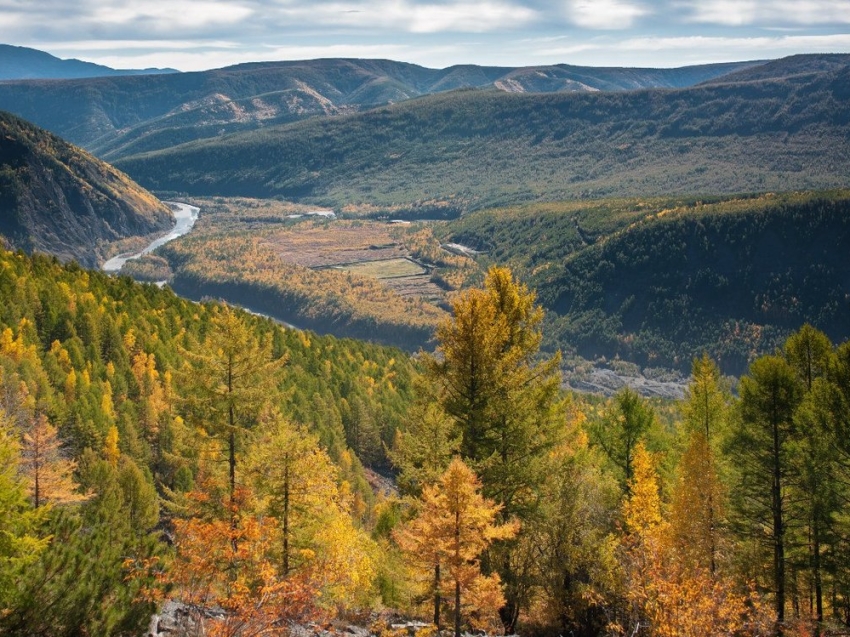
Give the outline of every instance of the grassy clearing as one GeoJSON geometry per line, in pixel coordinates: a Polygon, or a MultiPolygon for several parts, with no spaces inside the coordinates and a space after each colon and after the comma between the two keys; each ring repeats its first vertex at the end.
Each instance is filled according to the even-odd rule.
{"type": "Polygon", "coordinates": [[[366,261],[355,263],[336,266],[334,268],[362,276],[366,276],[378,279],[383,279],[421,275],[426,273],[426,270],[421,266],[406,258],[398,258],[376,261],[366,261]]]}

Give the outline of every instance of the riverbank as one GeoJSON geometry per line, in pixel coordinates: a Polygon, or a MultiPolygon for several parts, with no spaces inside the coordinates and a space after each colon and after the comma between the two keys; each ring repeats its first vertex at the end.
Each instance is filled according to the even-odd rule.
{"type": "Polygon", "coordinates": [[[126,262],[140,257],[173,240],[190,232],[198,218],[200,210],[198,207],[178,202],[163,202],[171,208],[175,221],[174,227],[166,234],[156,239],[139,252],[118,255],[106,261],[100,268],[104,271],[110,273],[118,273],[126,262]]]}

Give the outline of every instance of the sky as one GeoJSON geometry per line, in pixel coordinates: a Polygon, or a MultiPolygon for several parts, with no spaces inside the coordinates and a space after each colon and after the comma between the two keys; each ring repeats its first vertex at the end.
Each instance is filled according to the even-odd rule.
{"type": "Polygon", "coordinates": [[[441,0],[0,0],[0,42],[43,50],[61,58],[75,58],[119,68],[169,67],[184,71],[205,70],[244,62],[342,57],[394,59],[438,69],[458,64],[531,66],[562,63],[593,66],[673,67],[704,63],[777,58],[798,53],[850,53],[850,0],[441,0]]]}

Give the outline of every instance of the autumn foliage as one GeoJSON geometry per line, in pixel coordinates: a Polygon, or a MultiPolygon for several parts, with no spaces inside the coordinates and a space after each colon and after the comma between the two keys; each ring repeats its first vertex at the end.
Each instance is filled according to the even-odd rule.
{"type": "MultiPolygon", "coordinates": [[[[286,622],[293,620],[303,621],[318,614],[317,598],[318,594],[310,568],[284,576],[274,558],[277,521],[272,517],[241,516],[237,526],[231,525],[230,516],[208,518],[203,510],[208,503],[208,496],[200,491],[189,494],[198,515],[174,521],[176,556],[162,583],[170,589],[170,594],[191,608],[200,627],[200,634],[225,637],[279,634],[286,622]]],[[[240,490],[236,497],[237,516],[246,503],[249,493],[240,490]]],[[[232,506],[229,500],[218,504],[226,508],[232,506]]]]}
{"type": "MultiPolygon", "coordinates": [[[[748,614],[746,599],[731,588],[728,580],[720,578],[703,564],[695,564],[682,553],[683,545],[676,546],[669,523],[663,520],[657,476],[651,456],[641,442],[635,449],[634,474],[630,484],[631,495],[623,504],[623,518],[626,532],[622,541],[626,597],[631,608],[626,625],[617,628],[627,634],[643,625],[648,634],[660,637],[698,637],[706,635],[732,635],[742,631],[748,614]]],[[[700,542],[703,538],[692,536],[689,541],[700,542]]]]}
{"type": "Polygon", "coordinates": [[[652,400],[626,390],[609,399],[564,394],[557,355],[540,357],[543,317],[532,293],[503,268],[492,268],[482,290],[456,294],[455,317],[441,324],[439,354],[412,360],[401,351],[295,331],[215,303],[192,304],[165,290],[0,250],[0,521],[0,631],[5,635],[139,635],[166,599],[193,609],[199,634],[239,636],[281,634],[289,621],[342,618],[386,608],[460,630],[478,628],[546,634],[657,636],[835,634],[850,624],[850,519],[847,514],[850,447],[850,345],[835,346],[813,327],[802,328],[777,354],[754,361],[735,396],[708,357],[696,361],[685,401],[652,400]]]}
{"type": "Polygon", "coordinates": [[[498,574],[486,576],[481,573],[480,556],[491,542],[510,538],[516,535],[517,523],[497,524],[495,520],[500,507],[480,494],[481,484],[475,475],[459,458],[455,458],[435,485],[425,486],[418,515],[405,527],[397,532],[396,539],[400,546],[416,566],[432,593],[435,605],[434,618],[438,627],[440,620],[440,601],[445,598],[453,607],[455,635],[459,636],[463,619],[476,628],[491,627],[498,622],[496,612],[504,603],[498,574]]]}

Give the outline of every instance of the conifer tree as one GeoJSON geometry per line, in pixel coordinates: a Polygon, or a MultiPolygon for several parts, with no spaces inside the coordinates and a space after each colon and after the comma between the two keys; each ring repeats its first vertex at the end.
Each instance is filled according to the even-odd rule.
{"type": "Polygon", "coordinates": [[[648,634],[657,637],[701,637],[705,635],[729,635],[738,633],[746,617],[747,610],[742,597],[735,594],[729,583],[711,574],[708,569],[691,563],[680,554],[670,536],[671,525],[662,518],[658,480],[652,458],[640,442],[634,452],[634,472],[629,496],[622,507],[626,534],[623,539],[626,597],[630,604],[630,621],[636,634],[644,626],[648,634]]]}
{"type": "Polygon", "coordinates": [[[800,401],[801,392],[794,369],[781,356],[765,356],[756,360],[750,367],[749,374],[741,379],[738,427],[734,434],[733,447],[741,482],[738,486],[739,507],[746,523],[750,527],[771,529],[765,538],[772,551],[773,557],[772,573],[775,615],[778,626],[784,622],[786,601],[786,540],[788,504],[788,478],[792,467],[789,455],[794,432],[794,413],[800,401]]]}
{"type": "Polygon", "coordinates": [[[119,440],[119,433],[116,425],[112,425],[107,433],[104,449],[104,456],[105,458],[113,468],[117,468],[120,456],[120,452],[118,444],[119,440]]]}
{"type": "MultiPolygon", "coordinates": [[[[456,297],[453,303],[453,316],[437,327],[438,356],[425,358],[428,379],[433,383],[439,405],[454,422],[460,437],[460,455],[481,479],[484,495],[501,505],[501,519],[530,517],[540,505],[540,486],[547,474],[548,454],[562,435],[565,412],[560,393],[559,354],[542,361],[538,357],[542,334],[540,328],[544,313],[526,286],[515,280],[510,270],[494,266],[488,272],[482,289],[472,289],[456,297]]],[[[488,556],[488,570],[499,571],[508,586],[506,606],[501,610],[505,631],[514,632],[522,602],[511,565],[509,548],[503,546],[500,554],[488,556]]]]}
{"type": "Polygon", "coordinates": [[[725,430],[729,407],[728,400],[719,386],[719,368],[707,355],[693,361],[692,380],[688,388],[683,409],[688,438],[687,448],[680,462],[678,483],[673,496],[671,529],[681,557],[694,566],[708,569],[713,576],[717,571],[720,540],[725,514],[725,490],[721,481],[717,458],[712,440],[716,441],[725,430]]]}
{"type": "Polygon", "coordinates": [[[340,507],[340,498],[336,480],[337,471],[327,454],[320,449],[317,439],[298,426],[289,423],[276,411],[267,415],[247,460],[247,468],[265,511],[274,516],[280,524],[281,546],[280,550],[282,575],[287,576],[298,567],[296,557],[302,549],[315,549],[308,539],[317,532],[322,515],[340,507]]]}
{"type": "Polygon", "coordinates": [[[536,501],[535,485],[545,477],[543,458],[557,441],[564,414],[559,395],[558,356],[542,361],[537,360],[542,334],[540,329],[543,313],[531,291],[515,280],[508,269],[493,267],[488,272],[483,290],[474,289],[456,298],[453,307],[453,317],[438,327],[437,338],[442,359],[426,358],[429,377],[436,386],[439,403],[456,424],[461,435],[460,453],[481,478],[485,495],[504,506],[503,515],[510,516],[534,508],[536,501]]]}
{"type": "MultiPolygon", "coordinates": [[[[158,555],[161,546],[150,531],[159,517],[149,516],[142,527],[131,527],[132,510],[128,504],[128,495],[122,487],[119,471],[90,451],[81,457],[79,470],[82,487],[93,495],[78,507],[55,507],[47,530],[52,537],[51,544],[27,570],[19,582],[20,600],[13,612],[0,620],[0,633],[11,635],[54,635],[62,637],[85,635],[136,634],[147,624],[154,609],[153,604],[139,596],[141,588],[151,583],[142,579],[129,580],[124,563],[151,560],[158,555]]],[[[153,485],[148,486],[155,499],[153,485]]]]}
{"type": "Polygon", "coordinates": [[[838,535],[836,524],[842,510],[843,492],[840,465],[834,440],[835,424],[834,417],[829,407],[835,401],[834,389],[825,378],[816,378],[796,412],[795,423],[801,434],[790,447],[795,466],[794,476],[795,498],[792,510],[804,524],[804,533],[798,542],[807,549],[805,568],[809,569],[813,606],[811,610],[814,620],[820,624],[825,620],[824,604],[827,555],[835,555],[834,545],[830,552],[831,539],[838,535]]]}
{"type": "Polygon", "coordinates": [[[601,634],[608,623],[606,613],[613,606],[619,571],[616,560],[615,518],[621,493],[614,476],[602,470],[603,460],[601,453],[589,445],[587,436],[581,426],[584,416],[580,411],[575,411],[573,435],[553,452],[552,473],[544,485],[541,512],[531,520],[524,521],[518,549],[532,568],[544,596],[545,617],[564,635],[571,633],[601,634]]]}
{"type": "Polygon", "coordinates": [[[20,448],[16,432],[12,427],[10,418],[0,408],[0,618],[10,613],[16,602],[17,583],[26,569],[48,545],[49,538],[41,538],[35,533],[42,516],[39,511],[33,510],[26,495],[26,486],[19,473],[20,457],[20,448]]]}
{"type": "Polygon", "coordinates": [[[186,389],[186,399],[193,417],[210,434],[225,446],[228,466],[228,481],[231,500],[235,500],[236,485],[237,449],[242,432],[255,423],[262,408],[276,383],[276,373],[285,363],[285,357],[272,360],[270,342],[261,343],[232,309],[223,306],[213,318],[210,331],[201,351],[182,350],[188,364],[183,370],[186,389]]]}
{"type": "Polygon", "coordinates": [[[459,440],[454,423],[436,402],[420,399],[412,407],[407,429],[403,432],[397,431],[393,447],[389,453],[389,458],[399,472],[397,482],[402,493],[415,496],[419,496],[425,486],[434,484],[445,471],[454,455],[458,452],[459,440]]]}
{"type": "Polygon", "coordinates": [[[29,427],[22,435],[22,470],[30,484],[30,496],[35,509],[47,503],[65,503],[82,500],[82,496],[78,493],[72,478],[76,463],[63,457],[57,431],[49,422],[45,414],[38,414],[31,422],[29,427]]]}
{"type": "MultiPolygon", "coordinates": [[[[836,468],[839,479],[836,483],[843,504],[850,500],[848,489],[850,483],[850,341],[846,341],[837,347],[829,371],[830,396],[827,408],[829,415],[829,443],[837,457],[836,468]]],[[[850,537],[850,516],[845,505],[834,517],[835,527],[835,537],[830,548],[830,553],[833,563],[831,599],[834,614],[841,617],[845,623],[850,623],[850,574],[846,566],[850,561],[850,546],[845,538],[850,537]]]]}
{"type": "Polygon", "coordinates": [[[604,420],[591,429],[594,441],[601,447],[612,462],[621,472],[621,483],[625,491],[629,490],[633,475],[633,465],[635,449],[644,438],[655,420],[655,415],[652,409],[640,395],[628,386],[617,393],[614,399],[612,409],[604,420]]]}
{"type": "MultiPolygon", "coordinates": [[[[793,468],[788,482],[795,488],[792,507],[795,515],[802,523],[799,539],[794,543],[805,547],[804,563],[797,565],[799,571],[809,570],[813,600],[812,614],[819,626],[824,621],[824,553],[834,526],[832,521],[839,509],[840,496],[837,487],[840,481],[836,465],[835,445],[831,444],[834,424],[829,405],[834,403],[834,389],[827,378],[833,359],[833,346],[825,334],[807,324],[785,340],[784,351],[786,358],[798,377],[803,398],[795,413],[795,435],[790,443],[793,468]]],[[[799,591],[794,591],[795,606],[799,606],[799,591]]]]}
{"type": "Polygon", "coordinates": [[[784,345],[784,353],[789,363],[796,372],[804,386],[806,391],[810,391],[816,378],[826,376],[832,354],[832,344],[827,336],[807,323],[788,338],[784,345]]]}
{"type": "MultiPolygon", "coordinates": [[[[411,559],[428,573],[432,572],[435,564],[443,566],[448,587],[441,581],[434,581],[434,623],[439,627],[441,598],[448,590],[453,596],[454,631],[456,637],[460,637],[463,613],[494,612],[503,603],[497,574],[486,577],[481,574],[479,556],[493,540],[512,538],[517,532],[516,522],[495,524],[500,507],[480,494],[481,484],[473,472],[459,458],[455,458],[436,485],[424,487],[419,515],[395,535],[401,547],[411,559]]],[[[442,577],[438,569],[436,577],[442,577]]]]}

